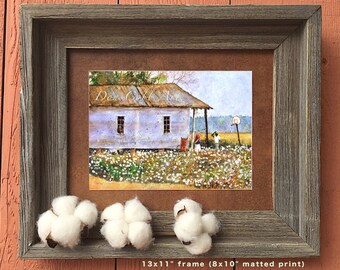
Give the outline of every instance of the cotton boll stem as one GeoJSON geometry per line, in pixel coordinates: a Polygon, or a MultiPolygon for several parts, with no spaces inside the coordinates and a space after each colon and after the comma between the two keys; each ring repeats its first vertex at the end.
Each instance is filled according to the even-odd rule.
{"type": "Polygon", "coordinates": [[[185,212],[188,213],[196,213],[201,215],[202,213],[202,208],[201,204],[200,204],[195,201],[188,198],[184,198],[176,203],[174,206],[174,215],[176,218],[180,216],[179,215],[185,208],[185,212]]]}
{"type": "Polygon", "coordinates": [[[48,237],[46,240],[47,241],[47,245],[51,248],[55,248],[58,244],[57,242],[52,239],[48,237]]]}
{"type": "Polygon", "coordinates": [[[78,203],[78,197],[74,196],[63,196],[55,198],[52,202],[52,204],[53,212],[58,216],[64,214],[73,214],[78,203]]]}
{"type": "Polygon", "coordinates": [[[194,239],[193,240],[190,245],[186,245],[184,246],[190,254],[195,255],[199,255],[207,253],[211,248],[212,246],[212,240],[210,236],[206,233],[204,233],[194,239]]]}

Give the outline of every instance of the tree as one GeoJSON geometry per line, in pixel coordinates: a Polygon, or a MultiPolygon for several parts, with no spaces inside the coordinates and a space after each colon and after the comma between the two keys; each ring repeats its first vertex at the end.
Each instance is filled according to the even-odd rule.
{"type": "Polygon", "coordinates": [[[167,82],[170,83],[177,83],[175,84],[181,83],[185,85],[189,85],[190,84],[195,83],[195,79],[193,75],[194,73],[191,71],[169,71],[164,73],[167,75],[167,82]]]}
{"type": "Polygon", "coordinates": [[[116,84],[125,85],[155,84],[168,83],[172,83],[188,85],[195,82],[195,79],[192,71],[89,71],[89,85],[112,85],[116,84]]]}
{"type": "Polygon", "coordinates": [[[156,74],[150,71],[90,71],[89,74],[89,85],[111,85],[115,84],[124,85],[130,85],[151,84],[157,84],[165,82],[167,79],[167,75],[163,72],[159,72],[156,74]]]}

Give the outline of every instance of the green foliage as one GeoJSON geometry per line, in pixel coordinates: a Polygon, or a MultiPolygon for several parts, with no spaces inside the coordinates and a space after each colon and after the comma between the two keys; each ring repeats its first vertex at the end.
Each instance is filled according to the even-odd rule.
{"type": "Polygon", "coordinates": [[[164,83],[167,79],[167,74],[160,72],[155,74],[155,73],[148,71],[92,71],[89,74],[89,83],[91,86],[106,85],[130,85],[153,84],[157,84],[164,83]]]}

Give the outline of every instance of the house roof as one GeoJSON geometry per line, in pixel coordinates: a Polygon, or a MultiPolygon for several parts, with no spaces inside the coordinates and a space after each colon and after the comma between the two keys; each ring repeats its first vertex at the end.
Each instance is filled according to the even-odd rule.
{"type": "Polygon", "coordinates": [[[89,101],[89,105],[98,107],[102,106],[119,107],[177,107],[188,108],[207,109],[211,109],[210,106],[199,99],[190,94],[174,83],[165,83],[165,84],[131,85],[114,85],[94,86],[90,86],[89,101]]]}

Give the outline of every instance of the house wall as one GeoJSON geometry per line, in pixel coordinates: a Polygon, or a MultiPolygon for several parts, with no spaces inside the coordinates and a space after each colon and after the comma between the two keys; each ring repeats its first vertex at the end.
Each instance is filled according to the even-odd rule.
{"type": "Polygon", "coordinates": [[[167,148],[179,148],[181,137],[188,137],[190,130],[190,109],[186,108],[134,108],[100,107],[90,107],[89,126],[89,134],[90,148],[111,148],[115,149],[128,148],[146,149],[167,148]],[[117,116],[125,116],[124,134],[117,134],[117,116]],[[170,116],[170,133],[164,135],[163,116],[170,116]]]}

